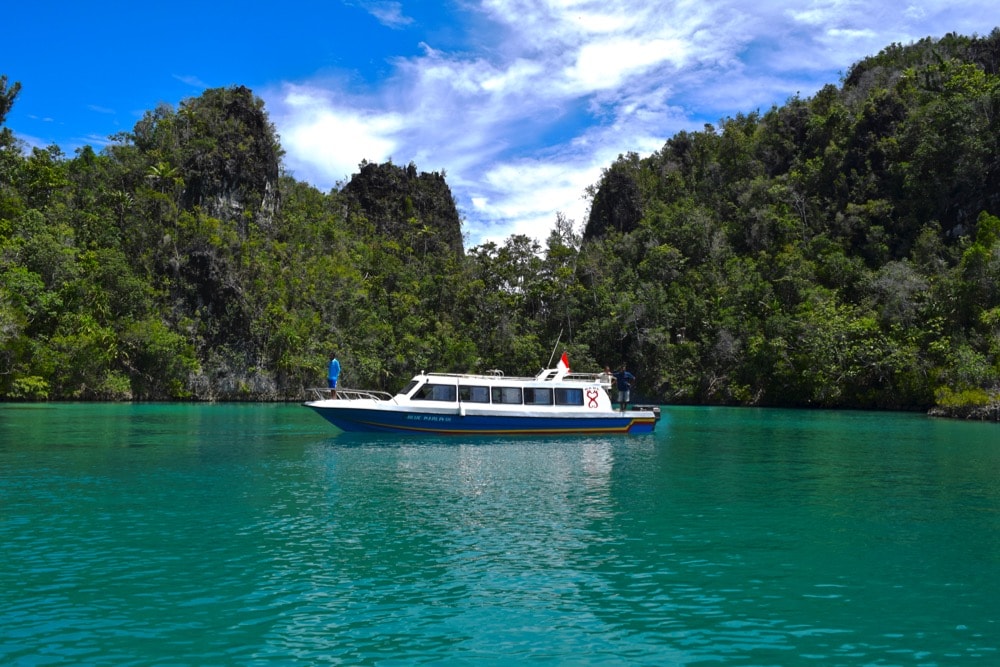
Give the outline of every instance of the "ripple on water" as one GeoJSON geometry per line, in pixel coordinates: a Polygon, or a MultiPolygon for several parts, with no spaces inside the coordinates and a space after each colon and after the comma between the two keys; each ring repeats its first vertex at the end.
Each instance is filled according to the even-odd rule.
{"type": "MultiPolygon", "coordinates": [[[[204,406],[175,417],[186,425],[174,432],[174,413],[145,406],[141,422],[113,427],[86,426],[96,441],[50,448],[42,442],[0,452],[0,662],[7,664],[334,664],[415,663],[683,664],[708,661],[731,664],[992,663],[997,660],[998,593],[996,585],[1000,491],[992,473],[1000,463],[990,447],[975,447],[967,429],[930,446],[913,435],[892,450],[886,433],[911,433],[912,421],[879,416],[876,440],[865,441],[863,414],[821,423],[815,415],[782,414],[777,434],[768,412],[678,411],[656,438],[441,441],[391,438],[366,440],[304,437],[245,408],[224,408],[225,419],[204,406]],[[136,432],[143,448],[122,444],[136,432]],[[845,427],[851,437],[827,437],[845,427]],[[733,414],[750,415],[743,427],[733,414]]],[[[17,431],[54,438],[51,423],[17,431]]]]}

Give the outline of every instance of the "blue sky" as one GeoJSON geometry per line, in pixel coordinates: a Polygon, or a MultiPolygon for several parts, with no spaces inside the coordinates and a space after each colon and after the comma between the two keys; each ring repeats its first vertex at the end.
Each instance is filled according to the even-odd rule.
{"type": "Polygon", "coordinates": [[[59,145],[69,156],[82,145],[105,146],[113,133],[131,130],[143,113],[164,102],[172,106],[209,88],[244,84],[261,97],[286,149],[285,169],[325,191],[348,179],[361,161],[413,163],[422,171],[445,171],[463,218],[468,247],[520,232],[544,241],[559,211],[582,227],[588,208],[584,191],[620,153],[651,154],[678,130],[694,130],[740,112],[763,111],[797,94],[808,98],[827,82],[836,84],[852,63],[889,45],[949,33],[988,35],[1000,22],[996,0],[894,1],[819,0],[808,2],[725,0],[442,0],[438,2],[343,0],[280,3],[176,1],[169,3],[35,1],[7,3],[0,49],[0,72],[23,87],[6,123],[27,146],[59,145]]]}

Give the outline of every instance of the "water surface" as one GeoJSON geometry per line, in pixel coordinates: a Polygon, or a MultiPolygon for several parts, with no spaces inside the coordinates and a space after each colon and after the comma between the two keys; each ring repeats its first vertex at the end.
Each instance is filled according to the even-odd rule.
{"type": "Polygon", "coordinates": [[[0,665],[548,664],[595,665],[1000,664],[1000,428],[900,414],[669,408],[652,436],[440,439],[339,434],[304,407],[284,405],[49,405],[0,405],[0,665]]]}

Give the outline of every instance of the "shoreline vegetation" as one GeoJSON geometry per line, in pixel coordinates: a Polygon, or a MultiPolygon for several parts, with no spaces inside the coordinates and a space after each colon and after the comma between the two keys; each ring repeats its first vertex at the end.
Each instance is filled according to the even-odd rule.
{"type": "Polygon", "coordinates": [[[1000,422],[1000,391],[969,390],[956,394],[946,389],[938,392],[937,402],[928,412],[929,416],[958,419],[972,421],[991,421],[1000,422]]]}
{"type": "Polygon", "coordinates": [[[647,401],[669,404],[923,411],[935,416],[998,421],[1000,411],[1000,28],[983,37],[952,35],[887,48],[849,67],[840,82],[766,110],[749,110],[695,132],[679,132],[650,156],[624,151],[585,193],[591,209],[583,222],[558,214],[544,244],[522,235],[467,248],[458,209],[444,173],[419,172],[416,166],[362,162],[350,180],[324,193],[284,172],[280,139],[260,99],[244,86],[205,90],[200,96],[152,110],[98,152],[88,145],[67,156],[58,146],[27,148],[4,123],[23,86],[0,73],[0,401],[297,401],[322,380],[328,353],[337,349],[349,385],[394,391],[416,370],[534,374],[557,342],[581,372],[627,363],[647,401]]]}

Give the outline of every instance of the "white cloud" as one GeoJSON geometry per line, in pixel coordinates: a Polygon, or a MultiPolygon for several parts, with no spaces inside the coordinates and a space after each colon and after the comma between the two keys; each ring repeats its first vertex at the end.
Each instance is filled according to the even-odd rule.
{"type": "Polygon", "coordinates": [[[323,189],[328,189],[355,172],[362,159],[380,162],[392,157],[397,144],[393,137],[402,127],[402,118],[397,113],[381,111],[367,111],[353,105],[341,105],[328,91],[298,86],[287,86],[280,97],[268,106],[271,119],[279,129],[282,145],[286,151],[286,164],[297,178],[308,181],[323,189]]]}
{"type": "Polygon", "coordinates": [[[831,23],[836,22],[860,8],[860,3],[850,0],[831,0],[823,1],[815,0],[805,9],[789,9],[787,13],[794,21],[815,27],[822,28],[831,23]]]}
{"type": "Polygon", "coordinates": [[[371,15],[382,24],[388,27],[396,29],[405,27],[413,23],[413,19],[404,14],[401,2],[386,0],[359,0],[356,2],[345,3],[359,7],[371,15]]]}
{"type": "MultiPolygon", "coordinates": [[[[685,0],[654,4],[645,0],[487,0],[461,6],[476,15],[463,42],[478,46],[469,51],[438,48],[427,35],[420,56],[391,59],[394,74],[374,91],[357,90],[350,80],[302,82],[263,94],[287,152],[286,162],[297,176],[326,188],[355,172],[360,160],[414,162],[422,170],[444,170],[466,222],[471,244],[522,232],[544,242],[559,211],[582,226],[587,207],[583,192],[618,155],[632,150],[647,156],[680,129],[700,129],[704,122],[783,103],[794,94],[809,96],[860,59],[890,44],[961,29],[971,35],[977,17],[993,17],[992,2],[969,0],[950,3],[914,2],[902,8],[894,3],[851,0],[816,0],[791,9],[786,0],[761,0],[750,6],[735,0],[685,0]]],[[[398,2],[358,4],[390,24],[403,25],[403,8],[398,2]]],[[[983,24],[978,31],[987,34],[993,25],[983,24]]]]}
{"type": "Polygon", "coordinates": [[[585,189],[599,174],[599,167],[547,161],[524,160],[494,166],[485,172],[480,186],[486,194],[477,197],[476,212],[488,220],[506,221],[509,227],[489,235],[489,240],[499,241],[511,233],[525,234],[537,239],[545,239],[555,220],[553,212],[558,211],[577,222],[581,221],[586,205],[582,198],[585,189]]]}
{"type": "Polygon", "coordinates": [[[576,62],[564,72],[570,88],[584,94],[595,91],[619,88],[628,78],[644,71],[654,65],[666,63],[678,66],[684,61],[686,46],[678,40],[655,39],[639,41],[625,36],[585,44],[579,49],[576,62]]]}
{"type": "Polygon", "coordinates": [[[518,59],[507,68],[492,75],[488,75],[478,83],[483,90],[495,95],[501,95],[511,91],[522,90],[533,82],[541,79],[545,74],[545,69],[541,63],[526,60],[518,59]]]}
{"type": "Polygon", "coordinates": [[[200,78],[194,75],[178,75],[174,74],[173,78],[189,86],[200,89],[203,89],[209,86],[200,79],[200,78]]]}

